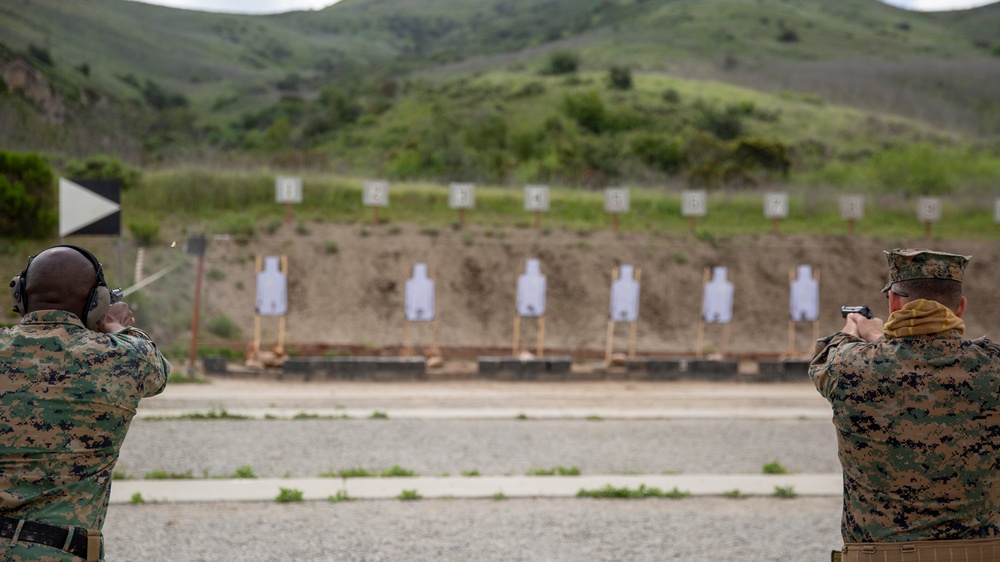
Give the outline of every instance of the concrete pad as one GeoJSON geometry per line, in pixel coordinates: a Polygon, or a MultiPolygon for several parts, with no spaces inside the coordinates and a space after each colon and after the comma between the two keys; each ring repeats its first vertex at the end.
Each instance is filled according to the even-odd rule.
{"type": "Polygon", "coordinates": [[[699,475],[631,475],[541,476],[430,477],[398,478],[347,478],[166,480],[125,480],[113,482],[110,503],[129,503],[134,494],[140,494],[144,502],[193,502],[274,501],[283,487],[303,491],[303,500],[326,500],[344,490],[353,499],[395,499],[405,490],[414,490],[423,498],[489,498],[501,493],[507,497],[575,497],[581,489],[595,490],[607,487],[637,489],[641,486],[658,488],[665,493],[675,489],[696,496],[720,496],[738,489],[742,495],[759,496],[773,496],[777,487],[791,488],[798,496],[840,496],[842,492],[842,478],[840,474],[796,474],[774,475],[744,474],[703,474],[699,475]]]}

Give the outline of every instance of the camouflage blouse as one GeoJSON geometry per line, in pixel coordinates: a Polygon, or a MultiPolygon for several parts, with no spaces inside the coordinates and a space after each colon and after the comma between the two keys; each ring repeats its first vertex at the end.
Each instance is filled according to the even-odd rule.
{"type": "Polygon", "coordinates": [[[146,334],[132,327],[112,335],[87,330],[74,314],[52,310],[29,313],[20,324],[0,331],[0,507],[1,515],[56,525],[100,529],[104,523],[113,470],[125,435],[140,399],[163,391],[170,366],[146,334]]]}
{"type": "Polygon", "coordinates": [[[819,391],[832,405],[844,481],[842,532],[845,542],[887,542],[938,539],[1000,538],[1000,347],[984,338],[971,341],[961,339],[963,327],[921,336],[880,338],[874,345],[842,332],[820,339],[808,373],[819,391]]]}

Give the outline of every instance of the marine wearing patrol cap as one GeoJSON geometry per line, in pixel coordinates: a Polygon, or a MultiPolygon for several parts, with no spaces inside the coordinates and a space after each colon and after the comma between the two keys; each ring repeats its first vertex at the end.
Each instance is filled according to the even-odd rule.
{"type": "Polygon", "coordinates": [[[967,256],[921,249],[897,249],[886,251],[889,268],[890,278],[882,292],[888,292],[894,283],[914,279],[938,279],[962,282],[964,270],[972,256],[967,256]]]}

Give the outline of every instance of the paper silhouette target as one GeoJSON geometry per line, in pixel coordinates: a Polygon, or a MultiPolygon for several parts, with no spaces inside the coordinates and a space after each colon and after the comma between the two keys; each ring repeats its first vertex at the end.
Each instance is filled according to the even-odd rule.
{"type": "Polygon", "coordinates": [[[433,320],[435,316],[435,306],[434,281],[429,278],[426,263],[416,263],[413,268],[413,276],[405,284],[405,300],[404,309],[406,320],[414,322],[424,322],[433,320]]]}
{"type": "Polygon", "coordinates": [[[540,262],[536,259],[527,259],[526,264],[526,271],[518,279],[516,303],[517,314],[521,317],[541,317],[545,315],[546,297],[546,277],[540,273],[540,262]]]}
{"type": "Polygon", "coordinates": [[[264,316],[284,316],[287,312],[287,277],[281,270],[279,257],[269,256],[264,259],[264,269],[257,274],[257,283],[256,304],[257,314],[264,316]]]}
{"type": "Polygon", "coordinates": [[[819,283],[814,279],[812,267],[808,265],[800,265],[797,269],[797,275],[795,280],[791,282],[790,291],[790,311],[791,319],[796,322],[816,322],[819,317],[819,283]]]}
{"type": "Polygon", "coordinates": [[[615,322],[636,322],[639,314],[639,294],[640,284],[634,277],[634,268],[630,265],[621,265],[618,279],[612,282],[611,290],[610,319],[615,322]]]}
{"type": "Polygon", "coordinates": [[[727,267],[717,266],[712,268],[712,278],[705,286],[702,313],[703,319],[707,323],[729,324],[732,320],[732,315],[734,288],[733,284],[727,280],[727,267]]]}

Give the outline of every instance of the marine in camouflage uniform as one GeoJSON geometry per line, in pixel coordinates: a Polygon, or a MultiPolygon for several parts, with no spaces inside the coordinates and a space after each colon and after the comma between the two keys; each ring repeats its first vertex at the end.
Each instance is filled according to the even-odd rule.
{"type": "MultiPolygon", "coordinates": [[[[74,530],[75,535],[102,528],[107,509],[113,471],[123,441],[140,399],[163,391],[170,367],[146,333],[131,326],[134,319],[124,302],[112,305],[99,331],[88,329],[75,313],[54,309],[30,311],[14,326],[0,331],[0,516],[74,530]]],[[[0,560],[81,560],[58,547],[29,542],[23,532],[19,541],[0,539],[0,560]]],[[[50,249],[36,257],[26,270],[30,294],[36,264],[55,249],[50,249]]],[[[56,255],[65,258],[66,251],[55,251],[56,255]]]]}
{"type": "Polygon", "coordinates": [[[922,250],[891,250],[887,252],[891,278],[883,291],[888,294],[891,315],[886,323],[851,313],[843,330],[819,341],[808,373],[821,394],[832,404],[844,482],[842,530],[844,560],[991,560],[1000,560],[1000,347],[987,339],[963,340],[966,299],[961,294],[961,280],[969,257],[922,250]],[[947,304],[925,297],[942,295],[947,304]]]}

